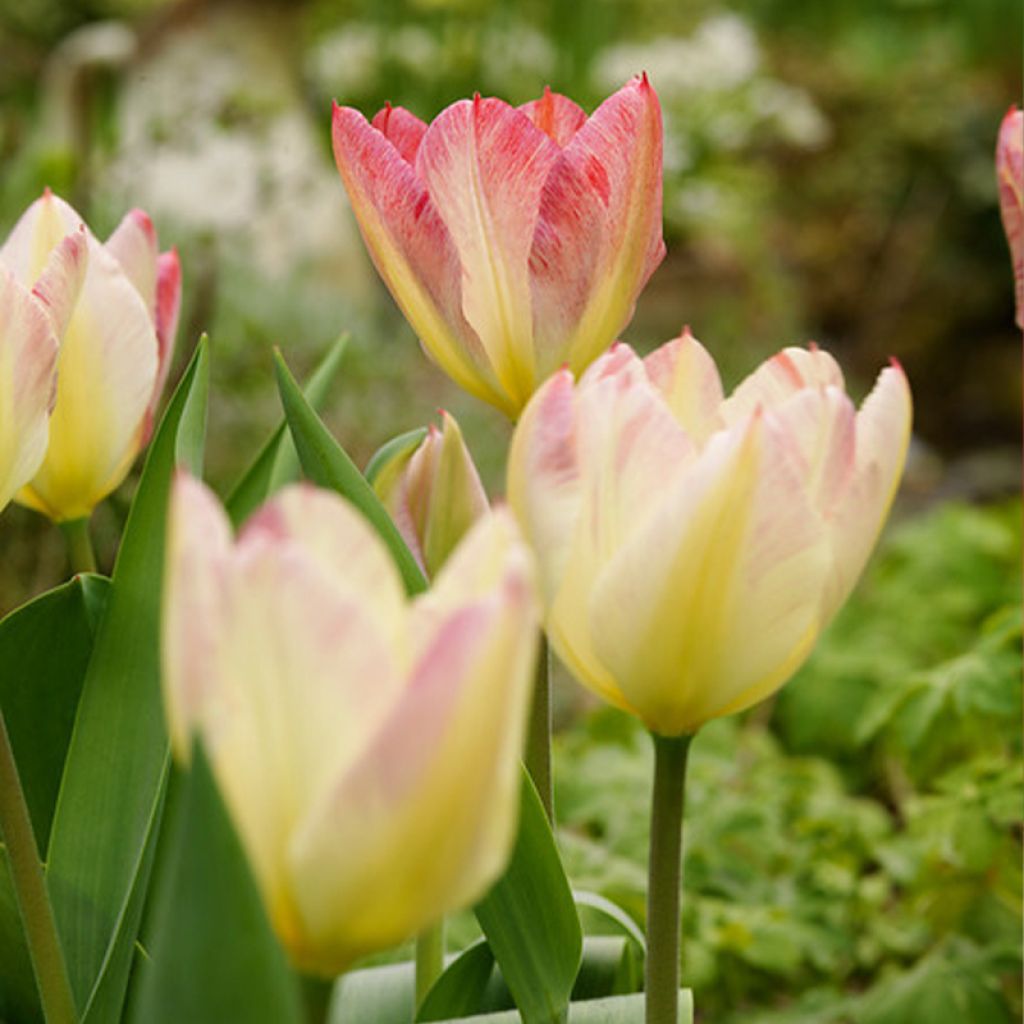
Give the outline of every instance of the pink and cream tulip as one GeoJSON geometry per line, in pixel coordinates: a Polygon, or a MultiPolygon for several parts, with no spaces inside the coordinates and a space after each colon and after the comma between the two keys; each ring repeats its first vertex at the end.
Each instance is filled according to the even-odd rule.
{"type": "Polygon", "coordinates": [[[385,107],[369,123],[356,109],[334,106],[333,143],[336,161],[369,252],[386,285],[428,352],[461,387],[516,417],[539,384],[562,363],[579,373],[612,343],[631,317],[638,294],[665,254],[662,232],[662,120],[657,95],[645,76],[630,81],[589,116],[571,99],[551,92],[517,109],[496,98],[463,99],[444,110],[429,126],[403,108],[385,107]]]}
{"type": "Polygon", "coordinates": [[[457,422],[449,413],[441,411],[442,429],[431,425],[424,440],[413,449],[401,452],[380,468],[374,480],[374,488],[427,577],[433,577],[475,522],[488,512],[489,506],[486,494],[457,422]]]}
{"type": "Polygon", "coordinates": [[[522,744],[537,635],[532,558],[507,509],[484,515],[449,559],[430,591],[410,601],[384,544],[351,506],[331,493],[304,486],[289,487],[261,508],[233,540],[225,512],[204,485],[181,473],[173,484],[165,588],[162,654],[166,715],[175,752],[187,758],[193,733],[200,736],[248,856],[272,923],[296,965],[307,971],[335,975],[363,954],[401,942],[447,912],[477,899],[503,869],[514,836],[522,744]]]}
{"type": "Polygon", "coordinates": [[[651,730],[667,737],[693,733],[708,720],[747,708],[775,691],[794,673],[852,589],[884,523],[903,469],[911,426],[911,398],[905,375],[896,363],[884,370],[859,412],[847,396],[839,365],[823,350],[789,348],[765,362],[726,399],[714,361],[688,331],[641,360],[627,345],[616,346],[592,365],[577,383],[567,369],[556,374],[540,389],[523,414],[512,441],[508,483],[510,500],[537,555],[549,639],[575,677],[609,701],[639,716],[651,730]]]}
{"type": "Polygon", "coordinates": [[[1024,112],[1014,106],[1005,116],[1000,129],[997,146],[996,164],[1002,220],[1011,252],[1015,285],[1016,317],[1017,325],[1024,331],[1024,112]]]}
{"type": "MultiPolygon", "coordinates": [[[[56,401],[50,423],[48,447],[36,474],[15,499],[60,522],[88,516],[94,507],[121,482],[151,432],[154,414],[168,373],[180,301],[180,266],[175,251],[159,253],[153,224],[142,210],[130,211],[104,245],[85,228],[87,264],[81,288],[66,325],[58,356],[56,401]]],[[[82,220],[73,208],[47,190],[23,215],[0,250],[0,262],[23,286],[30,287],[63,237],[82,228],[82,220]]]]}
{"type": "Polygon", "coordinates": [[[49,422],[56,394],[56,371],[60,341],[77,299],[86,267],[87,254],[86,235],[81,230],[65,237],[49,252],[38,276],[29,289],[0,264],[0,510],[35,475],[45,455],[49,433],[49,422]]]}

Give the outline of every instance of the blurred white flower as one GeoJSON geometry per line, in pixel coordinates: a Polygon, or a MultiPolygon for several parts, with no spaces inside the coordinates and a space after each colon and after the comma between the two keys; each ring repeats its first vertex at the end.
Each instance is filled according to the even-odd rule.
{"type": "Polygon", "coordinates": [[[343,100],[348,94],[362,92],[374,84],[379,74],[383,47],[383,37],[379,28],[372,24],[349,22],[339,29],[324,36],[313,49],[308,58],[307,71],[320,89],[325,93],[343,100]]]}

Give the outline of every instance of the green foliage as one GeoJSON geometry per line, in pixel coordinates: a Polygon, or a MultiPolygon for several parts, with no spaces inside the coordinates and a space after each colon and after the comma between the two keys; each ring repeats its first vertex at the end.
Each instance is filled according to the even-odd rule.
{"type": "MultiPolygon", "coordinates": [[[[1024,799],[1020,744],[1019,505],[986,509],[948,505],[894,529],[868,577],[804,671],[781,693],[773,723],[781,739],[766,728],[766,707],[707,726],[694,743],[687,800],[683,974],[703,1015],[726,1024],[885,1024],[905,1020],[1005,1021],[1020,1013],[1021,839],[1024,799]]],[[[602,709],[563,735],[556,749],[556,800],[567,867],[574,883],[600,891],[642,921],[651,758],[648,738],[631,719],[602,709]]]]}

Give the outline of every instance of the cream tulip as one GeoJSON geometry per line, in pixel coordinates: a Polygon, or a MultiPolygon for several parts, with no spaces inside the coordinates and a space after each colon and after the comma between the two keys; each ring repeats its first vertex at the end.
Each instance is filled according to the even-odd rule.
{"type": "MultiPolygon", "coordinates": [[[[132,210],[103,245],[85,228],[88,257],[85,277],[65,331],[58,360],[57,394],[45,457],[33,479],[18,494],[16,499],[59,522],[87,517],[95,506],[120,483],[152,431],[154,412],[167,377],[180,302],[180,267],[175,251],[159,254],[154,226],[142,211],[132,210]]],[[[47,190],[23,215],[0,250],[0,262],[23,286],[30,287],[60,239],[84,226],[73,208],[47,190]]]]}
{"type": "Polygon", "coordinates": [[[170,733],[178,757],[187,757],[193,732],[201,738],[248,856],[275,930],[297,966],[307,971],[335,975],[359,956],[401,942],[449,911],[478,899],[503,868],[513,840],[518,803],[521,749],[537,632],[531,561],[510,513],[503,509],[483,517],[451,557],[430,591],[409,602],[384,544],[354,509],[335,495],[306,486],[289,487],[261,508],[233,540],[224,510],[202,483],[179,474],[172,491],[163,626],[164,696],[170,733]]]}
{"type": "Polygon", "coordinates": [[[607,700],[639,716],[652,731],[667,736],[691,734],[710,719],[744,709],[772,693],[797,670],[861,573],[887,514],[903,468],[910,433],[911,399],[905,375],[897,364],[885,369],[858,412],[846,394],[842,374],[833,357],[815,347],[786,349],[762,365],[726,399],[714,361],[688,331],[642,360],[626,345],[617,345],[590,367],[577,384],[567,369],[556,374],[536,393],[513,435],[508,484],[510,501],[538,558],[548,637],[575,677],[607,700]]]}

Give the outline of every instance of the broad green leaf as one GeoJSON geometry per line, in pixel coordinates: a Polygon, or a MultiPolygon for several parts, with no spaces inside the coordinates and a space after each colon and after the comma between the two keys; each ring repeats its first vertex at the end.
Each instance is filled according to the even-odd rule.
{"type": "Polygon", "coordinates": [[[414,965],[410,962],[389,965],[354,971],[343,976],[339,981],[331,1007],[328,1024],[411,1024],[415,1009],[415,984],[414,965]]]}
{"type": "Polygon", "coordinates": [[[149,836],[158,823],[168,764],[168,744],[162,716],[159,682],[159,610],[164,557],[165,518],[171,478],[177,460],[183,457],[196,473],[205,419],[208,372],[207,344],[201,339],[191,363],[173,397],[151,445],[123,535],[105,613],[100,624],[83,687],[53,819],[48,856],[48,878],[73,990],[80,1007],[88,1007],[92,992],[102,983],[106,1001],[123,998],[142,905],[151,850],[149,836]]]}
{"type": "Polygon", "coordinates": [[[526,1024],[552,1024],[563,1021],[581,959],[582,935],[570,888],[560,861],[553,834],[531,779],[523,770],[519,830],[509,866],[503,876],[475,908],[475,913],[526,1024]]]}
{"type": "Polygon", "coordinates": [[[436,1021],[471,1013],[479,1010],[495,965],[494,955],[486,942],[481,941],[468,948],[449,965],[428,993],[416,1016],[416,1022],[436,1021]]]}
{"type": "Polygon", "coordinates": [[[369,484],[344,450],[333,437],[306,400],[279,352],[275,356],[275,368],[282,404],[304,473],[316,484],[336,491],[358,508],[384,540],[394,557],[408,592],[412,594],[424,591],[427,585],[423,574],[391,519],[369,484]]]}
{"type": "Polygon", "coordinates": [[[630,915],[615,903],[600,894],[582,890],[573,890],[573,896],[577,907],[584,908],[599,918],[610,923],[617,931],[630,938],[636,945],[642,955],[646,950],[646,941],[643,933],[630,915]]]}
{"type": "MultiPolygon", "coordinates": [[[[226,502],[226,509],[236,529],[272,493],[298,477],[300,470],[298,456],[286,422],[282,421],[267,441],[254,461],[233,488],[226,502]]],[[[331,383],[340,365],[350,336],[346,333],[340,336],[328,350],[310,377],[303,391],[304,396],[312,408],[319,409],[327,395],[331,383]]]]}
{"type": "Polygon", "coordinates": [[[246,857],[233,828],[203,751],[197,744],[189,771],[168,815],[167,848],[154,882],[152,926],[148,962],[140,965],[139,989],[129,1018],[137,1024],[221,1024],[238,1021],[247,1024],[303,1024],[297,983],[267,921],[246,857]]]}
{"type": "Polygon", "coordinates": [[[0,843],[0,1020],[6,1024],[36,1024],[43,1019],[32,966],[24,938],[19,910],[4,847],[0,843]]]}
{"type": "Polygon", "coordinates": [[[424,427],[419,427],[398,435],[383,445],[376,451],[367,464],[364,474],[369,484],[374,485],[382,469],[394,460],[406,455],[411,455],[427,436],[428,430],[424,427]]]}
{"type": "Polygon", "coordinates": [[[573,1003],[611,996],[635,993],[642,989],[642,959],[633,943],[622,936],[587,936],[584,940],[584,952],[572,995],[573,1003]]]}
{"type": "Polygon", "coordinates": [[[100,576],[82,575],[18,608],[0,621],[0,701],[39,849],[45,850],[83,680],[92,650],[95,631],[107,599],[108,581],[100,576]]]}
{"type": "MultiPolygon", "coordinates": [[[[644,1024],[644,998],[641,993],[572,1003],[568,1013],[568,1024],[644,1024]]],[[[517,1011],[511,1010],[459,1018],[450,1018],[437,1024],[516,1024],[520,1024],[521,1018],[517,1011]]],[[[679,1024],[692,1024],[693,1018],[692,996],[688,990],[680,991],[679,1006],[679,1024]]]]}

